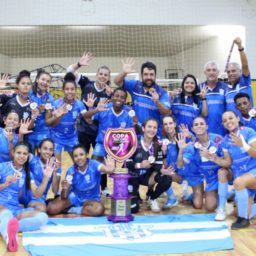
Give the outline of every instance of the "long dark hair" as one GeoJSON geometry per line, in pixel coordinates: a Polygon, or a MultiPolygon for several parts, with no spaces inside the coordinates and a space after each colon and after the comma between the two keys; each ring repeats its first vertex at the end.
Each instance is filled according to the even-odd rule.
{"type": "MultiPolygon", "coordinates": [[[[24,165],[24,168],[26,175],[25,181],[26,189],[30,189],[30,183],[31,179],[30,176],[29,161],[29,155],[28,158],[24,165]]],[[[14,146],[13,150],[15,153],[15,151],[18,147],[22,146],[27,148],[28,153],[30,153],[30,149],[29,144],[28,144],[25,142],[19,142],[14,146]]]]}
{"type": "Polygon", "coordinates": [[[197,79],[192,74],[188,74],[183,78],[181,86],[182,91],[180,95],[181,103],[184,104],[185,104],[185,97],[186,95],[184,87],[185,82],[187,78],[192,78],[194,81],[195,85],[195,89],[192,94],[192,97],[195,104],[198,105],[199,99],[199,98],[198,94],[200,93],[200,89],[197,83],[197,79]]]}
{"type": "Polygon", "coordinates": [[[45,74],[47,75],[52,79],[51,75],[49,75],[51,74],[42,69],[39,69],[36,77],[32,87],[32,91],[34,95],[36,95],[38,90],[38,85],[37,81],[41,76],[45,74]]]}
{"type": "Polygon", "coordinates": [[[16,78],[16,84],[18,85],[21,79],[25,77],[28,77],[30,80],[30,72],[27,70],[22,70],[22,72],[21,70],[16,78]]]}

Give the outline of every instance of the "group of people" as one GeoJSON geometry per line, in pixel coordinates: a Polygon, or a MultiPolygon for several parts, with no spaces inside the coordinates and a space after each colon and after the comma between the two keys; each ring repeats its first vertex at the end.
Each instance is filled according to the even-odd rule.
{"type": "MultiPolygon", "coordinates": [[[[216,62],[208,61],[203,69],[207,80],[199,84],[194,76],[189,74],[184,77],[180,88],[168,93],[156,83],[156,65],[151,62],[144,62],[141,67],[141,80],[127,80],[126,76],[134,71],[134,60],[130,58],[123,61],[123,71],[113,79],[117,87],[114,91],[110,84],[110,69],[106,66],[98,67],[95,82],[78,73],[78,69],[89,65],[93,58],[91,53],[84,53],[78,62],[69,66],[63,82],[63,97],[55,100],[50,93],[51,75],[43,70],[39,71],[33,84],[29,72],[25,70],[20,72],[16,79],[17,91],[14,95],[0,93],[0,139],[1,143],[0,154],[0,232],[10,251],[16,251],[18,247],[16,235],[18,231],[34,231],[47,223],[48,216],[60,213],[73,213],[91,216],[99,216],[104,214],[104,206],[101,200],[101,193],[107,195],[111,193],[107,187],[107,175],[114,172],[115,162],[107,153],[104,147],[104,136],[108,128],[134,128],[138,136],[137,150],[126,162],[130,175],[128,190],[132,197],[131,210],[134,213],[139,211],[141,201],[139,185],[148,186],[147,195],[148,205],[153,212],[160,212],[160,207],[157,199],[165,192],[168,198],[162,208],[167,209],[177,205],[178,201],[171,183],[186,184],[192,187],[191,202],[195,208],[200,209],[205,205],[207,211],[217,211],[216,220],[224,220],[226,216],[225,209],[228,193],[228,185],[233,183],[238,211],[238,218],[232,225],[232,229],[239,229],[249,226],[249,221],[256,213],[254,201],[256,189],[256,112],[253,108],[251,81],[247,59],[240,38],[236,38],[234,42],[238,47],[242,67],[236,63],[229,63],[227,70],[228,84],[218,81],[219,70],[216,62]],[[73,162],[62,181],[61,156],[63,149],[70,154],[73,162]],[[77,84],[81,89],[81,101],[76,98],[77,84]],[[132,102],[131,106],[126,105],[127,93],[131,95],[132,102]],[[55,197],[51,199],[46,198],[50,187],[55,197]],[[91,158],[86,157],[93,148],[91,158]]],[[[6,88],[8,76],[2,75],[0,81],[0,89],[6,88]]]]}

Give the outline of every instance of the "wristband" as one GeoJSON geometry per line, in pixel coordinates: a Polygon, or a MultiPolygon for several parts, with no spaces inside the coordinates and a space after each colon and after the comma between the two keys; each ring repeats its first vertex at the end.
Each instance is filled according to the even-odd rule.
{"type": "Polygon", "coordinates": [[[78,60],[77,65],[79,69],[81,66],[82,66],[78,60]]]}
{"type": "Polygon", "coordinates": [[[238,51],[242,52],[243,50],[244,52],[244,48],[242,47],[243,48],[238,48],[238,51]]]}
{"type": "Polygon", "coordinates": [[[201,98],[202,101],[205,101],[207,99],[205,98],[201,98]]]}

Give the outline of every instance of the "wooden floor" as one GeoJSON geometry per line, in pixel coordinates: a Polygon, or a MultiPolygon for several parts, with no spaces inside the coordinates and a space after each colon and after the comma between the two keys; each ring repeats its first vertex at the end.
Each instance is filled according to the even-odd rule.
{"type": "MultiPolygon", "coordinates": [[[[226,251],[210,252],[200,253],[178,254],[173,254],[171,255],[184,256],[246,256],[256,256],[256,219],[251,222],[251,226],[246,229],[238,231],[234,231],[230,230],[234,243],[235,249],[231,251],[226,251]]],[[[160,212],[163,214],[188,214],[205,213],[205,210],[197,210],[193,209],[191,205],[183,205],[181,203],[172,209],[160,212]]],[[[22,234],[19,234],[19,248],[18,252],[14,253],[7,252],[4,242],[0,239],[0,256],[28,256],[29,254],[24,249],[22,245],[22,234]]],[[[235,220],[234,213],[234,208],[232,204],[228,202],[227,207],[227,211],[228,215],[227,222],[229,226],[235,220]]],[[[142,205],[142,208],[139,215],[158,215],[160,214],[155,214],[148,210],[145,201],[142,205]]],[[[103,197],[102,199],[105,204],[106,208],[106,215],[110,214],[110,199],[103,197]]],[[[63,164],[63,167],[64,173],[70,165],[70,159],[65,154],[65,160],[63,164]]],[[[174,188],[175,192],[179,197],[180,194],[180,186],[174,184],[174,188]]],[[[159,199],[160,205],[164,204],[165,199],[164,196],[159,199]]],[[[142,187],[141,194],[145,199],[145,191],[142,187]]],[[[109,179],[109,185],[111,188],[111,179],[109,179]]],[[[59,215],[56,217],[66,217],[63,215],[59,215]]],[[[70,217],[76,217],[78,216],[72,215],[67,216],[70,217]]],[[[168,254],[164,254],[164,249],[162,255],[170,255],[168,254]]],[[[41,256],[47,256],[46,254],[41,256]]],[[[90,256],[89,254],[85,256],[90,256]]]]}

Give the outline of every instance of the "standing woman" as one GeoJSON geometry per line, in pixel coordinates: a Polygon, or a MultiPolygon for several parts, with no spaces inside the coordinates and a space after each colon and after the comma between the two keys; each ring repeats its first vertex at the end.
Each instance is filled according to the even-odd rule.
{"type": "MultiPolygon", "coordinates": [[[[138,145],[136,150],[134,154],[131,158],[127,160],[127,166],[131,175],[133,176],[129,181],[129,185],[131,189],[131,194],[138,198],[139,192],[139,186],[142,185],[152,188],[154,186],[156,187],[149,190],[147,194],[149,198],[148,202],[150,207],[153,212],[160,212],[160,208],[157,199],[162,193],[168,190],[171,185],[172,179],[170,174],[171,170],[166,170],[162,168],[163,164],[163,156],[161,146],[156,137],[158,129],[158,124],[157,120],[150,118],[142,125],[143,135],[138,138],[138,145]]],[[[136,211],[139,210],[139,206],[136,202],[136,211]]],[[[132,209],[134,213],[135,210],[132,209]]]]}
{"type": "MultiPolygon", "coordinates": [[[[252,206],[252,199],[256,193],[256,132],[252,129],[244,126],[240,127],[239,125],[240,119],[233,111],[226,111],[222,116],[222,120],[223,126],[227,129],[229,133],[225,136],[223,144],[223,150],[226,150],[230,154],[232,161],[231,167],[234,181],[233,180],[238,211],[238,216],[237,221],[232,224],[231,229],[239,229],[248,227],[250,223],[249,220],[253,214],[255,216],[255,209],[251,208],[252,206]]],[[[227,194],[227,187],[226,192],[227,194]]]]}
{"type": "Polygon", "coordinates": [[[206,211],[213,211],[216,209],[218,201],[218,171],[221,167],[219,166],[228,168],[231,164],[231,160],[228,152],[223,152],[221,147],[222,139],[221,135],[214,134],[210,134],[207,132],[208,128],[206,121],[203,117],[196,117],[193,122],[192,130],[196,137],[194,144],[186,145],[184,138],[180,137],[178,141],[179,148],[180,148],[178,160],[178,166],[182,167],[187,164],[190,164],[190,168],[187,168],[188,175],[191,174],[190,180],[196,185],[192,186],[193,192],[193,204],[196,209],[201,209],[203,206],[203,194],[205,190],[205,205],[206,211]],[[204,190],[203,181],[205,180],[206,186],[204,190]]]}
{"type": "Polygon", "coordinates": [[[203,87],[199,89],[196,78],[192,75],[188,73],[183,79],[181,86],[181,93],[178,95],[172,98],[172,102],[171,109],[173,115],[177,121],[177,125],[179,126],[182,124],[187,125],[190,131],[191,131],[193,119],[201,114],[205,118],[208,114],[208,109],[206,99],[207,88],[203,87]]]}
{"type": "Polygon", "coordinates": [[[54,110],[48,109],[46,111],[46,123],[52,127],[52,138],[55,144],[55,155],[57,159],[61,162],[61,154],[63,147],[70,155],[74,145],[78,144],[78,139],[77,135],[76,122],[80,114],[85,114],[86,110],[83,103],[76,99],[76,87],[75,76],[71,73],[67,73],[64,78],[63,89],[64,97],[57,99],[54,103],[54,110]]]}
{"type": "Polygon", "coordinates": [[[11,111],[12,110],[14,110],[19,114],[20,120],[24,120],[31,119],[30,129],[34,127],[34,122],[38,115],[39,115],[39,111],[37,108],[33,108],[32,102],[31,101],[29,95],[30,89],[31,91],[32,83],[30,77],[30,72],[26,70],[22,70],[19,74],[16,79],[17,89],[17,94],[6,102],[3,102],[3,108],[2,113],[7,113],[11,111]]]}
{"type": "MultiPolygon", "coordinates": [[[[0,163],[0,168],[1,172],[0,179],[0,232],[3,238],[7,245],[8,251],[14,252],[18,250],[17,232],[30,231],[34,231],[40,229],[41,226],[46,225],[48,220],[48,216],[44,213],[35,211],[30,209],[22,209],[19,203],[19,195],[21,191],[24,184],[30,190],[30,173],[28,165],[29,152],[29,148],[28,144],[20,142],[21,143],[16,144],[13,150],[13,161],[2,163],[0,163]]],[[[47,168],[46,172],[51,172],[51,168],[47,168]]],[[[38,191],[32,189],[32,193],[37,193],[38,191]]]]}
{"type": "Polygon", "coordinates": [[[28,137],[28,141],[32,147],[33,151],[38,148],[39,144],[43,139],[52,137],[51,136],[50,131],[50,127],[46,124],[45,120],[46,108],[52,108],[54,101],[54,99],[52,95],[48,91],[52,80],[51,75],[47,72],[43,70],[40,70],[37,75],[34,83],[32,89],[29,93],[30,101],[33,102],[35,108],[37,108],[39,112],[39,114],[36,119],[34,125],[33,133],[31,133],[28,137]]]}

